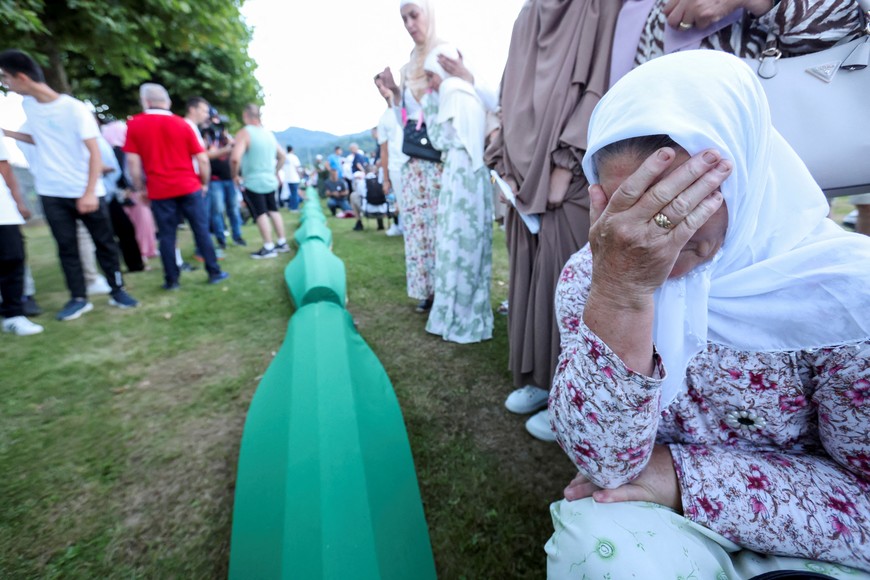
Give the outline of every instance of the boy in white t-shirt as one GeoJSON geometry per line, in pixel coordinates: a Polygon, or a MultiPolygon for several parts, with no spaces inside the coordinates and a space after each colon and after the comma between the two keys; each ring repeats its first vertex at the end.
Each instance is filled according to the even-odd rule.
{"type": "Polygon", "coordinates": [[[112,231],[101,175],[103,166],[97,139],[100,134],[95,120],[85,104],[67,95],[59,94],[46,84],[40,67],[28,54],[17,50],[7,50],[0,53],[0,80],[9,89],[24,96],[23,105],[27,117],[26,132],[4,131],[7,136],[35,145],[37,161],[34,177],[47,220],[57,244],[58,252],[71,298],[57,316],[57,320],[72,320],[93,309],[88,299],[77,242],[76,224],[79,220],[87,227],[96,246],[98,260],[111,288],[109,304],[121,308],[133,308],[139,304],[124,289],[120,268],[118,250],[112,231]]]}
{"type": "Polygon", "coordinates": [[[0,138],[0,293],[4,297],[0,309],[0,316],[4,317],[1,330],[21,336],[37,334],[43,331],[43,327],[32,322],[24,316],[22,297],[24,288],[25,260],[24,241],[19,227],[31,215],[24,202],[12,169],[8,161],[8,153],[2,138],[0,138]]]}

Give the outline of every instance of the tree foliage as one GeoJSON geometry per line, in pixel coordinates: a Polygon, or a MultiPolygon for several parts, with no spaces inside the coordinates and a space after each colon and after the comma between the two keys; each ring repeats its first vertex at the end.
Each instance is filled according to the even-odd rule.
{"type": "Polygon", "coordinates": [[[245,102],[261,102],[261,89],[253,74],[256,66],[246,53],[252,34],[240,15],[241,0],[0,0],[0,48],[16,47],[29,52],[43,65],[48,83],[56,89],[90,101],[113,117],[122,118],[139,110],[137,85],[147,81],[159,82],[168,88],[177,111],[188,97],[200,94],[231,116],[237,116],[245,102]]]}

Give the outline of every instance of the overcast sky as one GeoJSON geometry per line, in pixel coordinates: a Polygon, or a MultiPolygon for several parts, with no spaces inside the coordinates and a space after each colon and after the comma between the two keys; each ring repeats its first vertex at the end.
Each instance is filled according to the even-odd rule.
{"type": "MultiPolygon", "coordinates": [[[[316,1],[247,0],[241,12],[254,33],[249,53],[258,64],[256,75],[263,88],[265,100],[264,123],[273,130],[280,131],[292,126],[342,135],[366,130],[376,125],[385,105],[372,82],[373,75],[389,65],[396,72],[408,59],[413,43],[402,25],[398,0],[348,0],[316,1]]],[[[434,5],[437,35],[460,49],[478,81],[497,89],[503,71],[514,21],[525,0],[429,0],[434,5]]],[[[15,129],[24,123],[19,96],[0,96],[0,127],[15,129]]],[[[5,141],[15,161],[20,161],[20,155],[11,139],[5,141]]]]}
{"type": "MultiPolygon", "coordinates": [[[[330,2],[300,2],[280,3],[276,0],[247,0],[243,9],[247,22],[255,31],[250,53],[258,64],[257,75],[265,94],[264,122],[276,131],[293,126],[339,134],[356,133],[376,125],[385,103],[373,86],[373,75],[389,65],[396,71],[407,61],[414,44],[402,25],[398,0],[334,0],[330,2]]],[[[435,7],[437,35],[460,49],[478,79],[497,88],[505,64],[513,23],[525,0],[430,0],[435,7]]]]}

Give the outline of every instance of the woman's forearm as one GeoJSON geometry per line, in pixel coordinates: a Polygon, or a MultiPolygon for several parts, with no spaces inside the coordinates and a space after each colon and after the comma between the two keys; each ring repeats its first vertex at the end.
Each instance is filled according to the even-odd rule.
{"type": "Polygon", "coordinates": [[[594,279],[584,310],[583,319],[588,328],[593,332],[613,351],[630,370],[651,377],[654,369],[652,333],[654,316],[654,303],[652,295],[637,295],[628,290],[616,289],[610,290],[606,287],[596,286],[594,279]]]}
{"type": "Polygon", "coordinates": [[[870,553],[866,548],[866,538],[870,536],[870,498],[856,476],[848,472],[829,458],[821,456],[736,450],[715,447],[670,445],[679,480],[685,517],[726,536],[742,546],[760,552],[830,561],[870,571],[870,553]]]}

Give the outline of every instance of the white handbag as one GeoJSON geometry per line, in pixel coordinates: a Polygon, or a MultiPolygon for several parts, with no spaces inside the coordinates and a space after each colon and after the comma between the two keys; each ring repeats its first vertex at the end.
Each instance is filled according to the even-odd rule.
{"type": "MultiPolygon", "coordinates": [[[[870,192],[870,65],[870,23],[861,38],[812,54],[783,58],[778,48],[768,48],[759,58],[743,60],[757,73],[769,101],[773,125],[800,156],[817,182],[829,197],[870,192]]],[[[870,5],[870,0],[861,0],[862,8],[865,3],[870,5]]]]}

